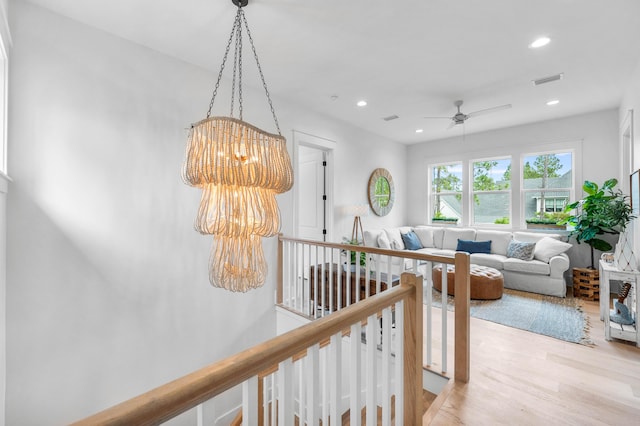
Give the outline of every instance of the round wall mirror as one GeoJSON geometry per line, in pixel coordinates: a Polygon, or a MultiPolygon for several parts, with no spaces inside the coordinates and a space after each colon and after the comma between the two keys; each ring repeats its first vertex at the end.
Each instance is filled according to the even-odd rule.
{"type": "Polygon", "coordinates": [[[378,168],[371,174],[368,185],[368,192],[369,204],[376,215],[381,216],[387,215],[392,209],[395,197],[395,192],[393,180],[390,173],[385,168],[378,168]]]}

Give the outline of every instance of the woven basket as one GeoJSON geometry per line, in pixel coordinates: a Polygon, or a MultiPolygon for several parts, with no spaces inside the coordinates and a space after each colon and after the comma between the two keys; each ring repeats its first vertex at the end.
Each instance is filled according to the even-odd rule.
{"type": "Polygon", "coordinates": [[[573,268],[573,295],[580,298],[591,301],[599,301],[599,272],[597,269],[579,268],[573,268]]]}

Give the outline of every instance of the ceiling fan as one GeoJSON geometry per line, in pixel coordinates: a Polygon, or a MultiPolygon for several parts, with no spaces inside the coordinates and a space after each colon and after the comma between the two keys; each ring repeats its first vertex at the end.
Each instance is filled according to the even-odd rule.
{"type": "Polygon", "coordinates": [[[454,101],[454,105],[457,109],[457,113],[451,117],[423,117],[430,119],[448,119],[452,121],[449,127],[450,128],[456,125],[464,124],[467,119],[480,115],[498,111],[511,108],[512,106],[511,104],[507,104],[476,111],[472,112],[468,114],[465,114],[460,111],[460,108],[464,102],[461,100],[454,101]]]}

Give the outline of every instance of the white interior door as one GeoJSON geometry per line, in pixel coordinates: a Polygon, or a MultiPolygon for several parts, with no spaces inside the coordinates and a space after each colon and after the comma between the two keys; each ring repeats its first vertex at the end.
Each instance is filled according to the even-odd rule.
{"type": "Polygon", "coordinates": [[[300,145],[298,151],[298,163],[299,167],[298,182],[298,234],[300,238],[325,241],[326,235],[327,212],[326,177],[326,153],[323,149],[300,145]]]}

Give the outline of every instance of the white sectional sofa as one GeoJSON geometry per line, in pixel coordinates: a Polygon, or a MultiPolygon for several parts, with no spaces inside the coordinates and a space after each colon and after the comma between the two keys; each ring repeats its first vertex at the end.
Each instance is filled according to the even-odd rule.
{"type": "MultiPolygon", "coordinates": [[[[424,226],[399,227],[375,230],[365,230],[364,235],[365,245],[396,250],[406,250],[402,235],[412,232],[418,237],[421,248],[413,247],[417,252],[450,255],[455,253],[460,240],[467,245],[470,240],[486,248],[490,245],[490,253],[470,253],[471,263],[494,268],[500,271],[504,276],[504,287],[513,289],[560,297],[566,297],[566,285],[564,274],[570,267],[569,258],[565,253],[572,245],[561,241],[563,236],[556,234],[473,229],[467,228],[424,226]],[[507,257],[508,249],[512,241],[515,241],[508,254],[513,255],[515,242],[536,243],[531,260],[525,260],[515,257],[507,257]]],[[[395,264],[393,268],[397,271],[409,269],[411,261],[393,257],[395,264]]]]}

